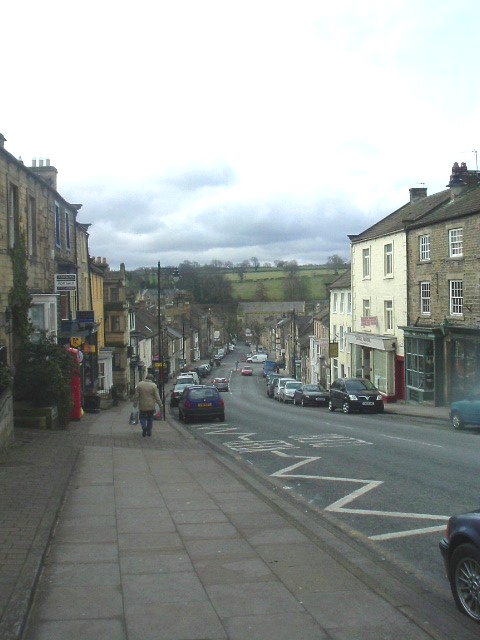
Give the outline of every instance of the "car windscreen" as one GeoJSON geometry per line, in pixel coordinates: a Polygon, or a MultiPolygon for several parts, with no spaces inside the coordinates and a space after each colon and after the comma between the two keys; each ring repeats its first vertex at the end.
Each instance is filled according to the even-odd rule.
{"type": "Polygon", "coordinates": [[[319,385],[305,385],[303,388],[304,391],[312,392],[325,391],[325,389],[319,385]]]}
{"type": "Polygon", "coordinates": [[[367,380],[360,379],[356,380],[351,380],[346,383],[348,390],[356,390],[360,391],[367,390],[376,390],[376,388],[371,381],[367,380]]]}

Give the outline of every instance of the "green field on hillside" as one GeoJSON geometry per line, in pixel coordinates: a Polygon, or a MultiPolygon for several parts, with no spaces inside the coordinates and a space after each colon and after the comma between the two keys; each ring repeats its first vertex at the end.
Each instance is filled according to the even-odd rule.
{"type": "MultiPolygon", "coordinates": [[[[285,300],[285,285],[290,276],[281,269],[269,269],[261,268],[256,271],[252,269],[245,272],[242,280],[237,272],[229,272],[224,275],[232,284],[232,294],[237,301],[254,301],[258,299],[257,295],[260,282],[265,288],[267,301],[280,301],[285,300]]],[[[296,277],[305,284],[308,292],[307,299],[313,301],[324,300],[328,298],[327,286],[339,277],[343,271],[332,268],[312,267],[299,267],[296,277]]]]}

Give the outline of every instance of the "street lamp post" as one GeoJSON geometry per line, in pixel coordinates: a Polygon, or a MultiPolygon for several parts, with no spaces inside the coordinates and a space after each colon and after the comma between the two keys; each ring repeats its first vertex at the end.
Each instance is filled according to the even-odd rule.
{"type": "Polygon", "coordinates": [[[159,373],[159,389],[162,406],[162,419],[165,420],[165,397],[164,374],[164,356],[163,351],[162,328],[160,303],[161,289],[161,266],[159,260],[157,268],[157,285],[158,307],[157,325],[158,333],[158,360],[157,364],[159,373]]]}

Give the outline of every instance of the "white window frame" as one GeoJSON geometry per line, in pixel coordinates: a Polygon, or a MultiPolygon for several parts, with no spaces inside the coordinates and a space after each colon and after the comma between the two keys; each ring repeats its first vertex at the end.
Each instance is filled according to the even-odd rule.
{"type": "Polygon", "coordinates": [[[420,236],[419,237],[419,260],[423,262],[430,261],[431,255],[430,234],[425,234],[420,236]]]}
{"type": "Polygon", "coordinates": [[[371,262],[370,247],[362,249],[362,259],[363,279],[369,279],[371,276],[371,262]]]}
{"type": "Polygon", "coordinates": [[[430,281],[421,281],[420,284],[420,313],[423,315],[431,315],[431,285],[430,281]]]}
{"type": "Polygon", "coordinates": [[[393,308],[393,300],[384,300],[384,311],[385,331],[394,331],[393,308]]]}
{"type": "Polygon", "coordinates": [[[363,299],[362,304],[362,312],[363,310],[362,316],[365,317],[370,317],[371,315],[371,308],[370,299],[363,299]]]}
{"type": "Polygon", "coordinates": [[[455,228],[449,230],[449,257],[454,258],[458,258],[463,256],[463,228],[455,228]]]}
{"type": "Polygon", "coordinates": [[[339,313],[342,314],[346,313],[345,312],[345,293],[341,291],[340,296],[339,313]]]}
{"type": "Polygon", "coordinates": [[[463,280],[450,280],[449,283],[450,314],[452,316],[459,316],[463,315],[463,280]]]}
{"type": "Polygon", "coordinates": [[[384,277],[393,277],[393,242],[384,245],[384,277]]]}
{"type": "Polygon", "coordinates": [[[352,313],[352,294],[351,292],[347,292],[347,314],[351,315],[352,313]]]}
{"type": "Polygon", "coordinates": [[[337,313],[338,307],[338,296],[337,292],[334,292],[333,295],[332,307],[332,311],[333,313],[337,313]]]}

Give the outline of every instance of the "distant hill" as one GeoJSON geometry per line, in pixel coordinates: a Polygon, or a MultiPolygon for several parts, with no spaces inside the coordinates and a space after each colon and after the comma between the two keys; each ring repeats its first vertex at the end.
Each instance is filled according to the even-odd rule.
{"type": "Polygon", "coordinates": [[[261,267],[257,269],[252,268],[245,271],[242,278],[235,270],[224,271],[224,275],[232,283],[232,294],[235,300],[240,302],[255,301],[271,301],[294,300],[318,301],[328,299],[327,287],[346,270],[327,266],[299,266],[293,276],[282,269],[261,267]]]}

